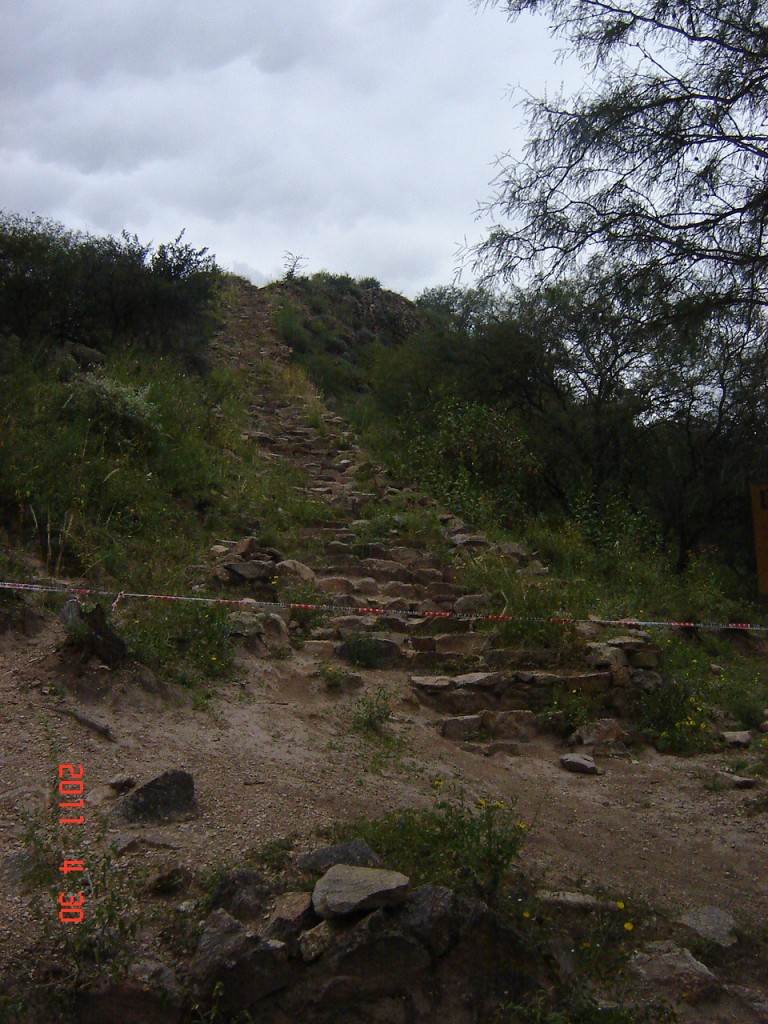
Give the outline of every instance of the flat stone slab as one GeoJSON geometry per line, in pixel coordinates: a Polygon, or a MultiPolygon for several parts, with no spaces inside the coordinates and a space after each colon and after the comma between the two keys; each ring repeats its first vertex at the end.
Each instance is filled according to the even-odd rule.
{"type": "Polygon", "coordinates": [[[483,689],[490,689],[496,686],[502,679],[502,674],[498,672],[474,672],[472,673],[467,673],[454,677],[453,682],[456,688],[483,689]]]}
{"type": "Polygon", "coordinates": [[[454,534],[450,541],[451,544],[456,547],[469,548],[490,547],[490,542],[485,536],[464,533],[454,534]]]}
{"type": "Polygon", "coordinates": [[[608,911],[618,911],[617,903],[610,901],[600,900],[590,894],[567,891],[540,891],[536,893],[536,897],[542,904],[568,910],[575,910],[587,912],[608,911]]]}
{"type": "Polygon", "coordinates": [[[629,742],[630,736],[621,726],[619,722],[612,718],[605,718],[582,726],[573,733],[568,742],[572,745],[581,744],[588,746],[605,746],[618,743],[625,744],[629,742]]]}
{"type": "Polygon", "coordinates": [[[369,558],[363,560],[361,563],[367,574],[379,582],[384,583],[391,581],[406,582],[411,582],[411,574],[409,570],[398,562],[382,559],[369,558]]]}
{"type": "Polygon", "coordinates": [[[329,869],[316,885],[312,897],[315,912],[323,919],[339,917],[363,911],[399,905],[405,901],[409,885],[409,878],[398,872],[337,864],[329,869]]]}
{"type": "Polygon", "coordinates": [[[317,589],[326,594],[338,594],[351,593],[354,588],[352,581],[348,577],[332,576],[316,580],[315,585],[317,589]]]}
{"type": "Polygon", "coordinates": [[[718,908],[707,906],[690,911],[678,919],[680,923],[692,930],[699,936],[704,939],[725,948],[732,946],[738,941],[736,935],[737,923],[732,915],[718,908]]]}
{"type": "Polygon", "coordinates": [[[467,715],[444,719],[440,724],[440,731],[442,736],[448,739],[457,740],[465,740],[473,738],[479,735],[482,730],[482,722],[480,716],[476,715],[467,715]]]}
{"type": "Polygon", "coordinates": [[[694,958],[689,950],[677,947],[673,943],[666,941],[648,943],[642,952],[637,953],[630,959],[630,965],[633,971],[647,981],[665,988],[672,994],[680,996],[685,992],[687,1001],[694,1005],[716,995],[720,989],[720,984],[710,970],[702,963],[694,958]]]}
{"type": "Polygon", "coordinates": [[[561,766],[566,770],[573,773],[586,774],[592,775],[601,774],[593,759],[589,756],[577,754],[566,754],[560,757],[561,766]]]}
{"type": "Polygon", "coordinates": [[[726,731],[722,732],[722,738],[728,746],[741,748],[750,747],[752,740],[751,732],[744,730],[742,731],[726,731]]]}
{"type": "Polygon", "coordinates": [[[453,681],[450,677],[442,676],[411,676],[410,681],[412,686],[427,693],[438,693],[450,690],[453,686],[453,681]]]}
{"type": "Polygon", "coordinates": [[[757,779],[753,777],[746,777],[737,775],[727,771],[718,771],[715,777],[723,782],[727,787],[738,790],[751,789],[755,788],[757,784],[757,779]]]}
{"type": "Polygon", "coordinates": [[[482,634],[475,634],[471,633],[459,634],[443,634],[435,636],[435,649],[438,654],[478,654],[489,645],[489,636],[482,634]]]}
{"type": "Polygon", "coordinates": [[[496,739],[505,739],[526,741],[531,739],[536,735],[537,729],[533,712],[529,710],[510,710],[504,711],[482,710],[479,715],[483,729],[492,737],[496,739]]]}

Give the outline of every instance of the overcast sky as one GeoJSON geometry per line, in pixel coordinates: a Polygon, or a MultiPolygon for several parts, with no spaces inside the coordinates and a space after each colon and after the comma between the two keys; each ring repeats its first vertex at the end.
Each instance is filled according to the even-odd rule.
{"type": "Polygon", "coordinates": [[[38,214],[96,234],[135,231],[143,242],[170,241],[185,227],[187,241],[215,253],[220,264],[260,283],[282,275],[286,250],[306,257],[306,273],[322,270],[378,278],[384,286],[413,296],[424,287],[452,282],[458,247],[483,235],[476,207],[489,196],[495,158],[505,151],[522,152],[521,113],[508,93],[519,84],[535,94],[557,91],[564,76],[543,19],[509,23],[498,9],[475,10],[467,0],[137,0],[0,0],[0,208],[38,214]]]}

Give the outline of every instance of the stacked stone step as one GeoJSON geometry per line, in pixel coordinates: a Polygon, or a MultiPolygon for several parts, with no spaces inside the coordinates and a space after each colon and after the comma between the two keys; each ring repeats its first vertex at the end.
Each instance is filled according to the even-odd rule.
{"type": "Polygon", "coordinates": [[[381,640],[382,656],[389,651],[386,662],[393,667],[413,670],[430,668],[439,660],[443,664],[479,654],[488,644],[487,637],[470,632],[471,622],[459,619],[428,618],[424,613],[430,612],[441,615],[452,612],[456,599],[466,591],[455,583],[455,571],[451,568],[442,568],[434,555],[403,547],[388,548],[383,544],[362,545],[362,555],[352,554],[352,547],[358,538],[348,531],[338,530],[335,539],[325,544],[329,559],[317,575],[315,585],[320,592],[327,595],[329,603],[344,610],[375,608],[386,613],[374,615],[343,614],[333,619],[325,629],[316,633],[324,639],[337,638],[341,641],[340,654],[344,655],[344,644],[355,632],[376,630],[376,640],[381,640]]]}
{"type": "Polygon", "coordinates": [[[436,723],[443,736],[488,754],[499,752],[515,753],[520,742],[532,739],[540,722],[538,715],[545,708],[552,709],[555,693],[566,691],[588,697],[607,714],[625,717],[629,715],[636,693],[663,685],[658,670],[662,653],[647,633],[637,631],[630,635],[616,636],[587,644],[587,671],[553,671],[520,669],[469,672],[456,675],[411,675],[410,682],[418,701],[432,710],[449,715],[436,723]]]}

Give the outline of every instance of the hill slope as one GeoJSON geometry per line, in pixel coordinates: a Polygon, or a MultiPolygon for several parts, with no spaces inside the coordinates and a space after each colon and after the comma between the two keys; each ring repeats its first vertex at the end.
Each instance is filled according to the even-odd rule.
{"type": "MultiPolygon", "coordinates": [[[[73,636],[54,612],[62,600],[26,594],[5,600],[0,649],[0,714],[4,720],[1,887],[7,912],[0,923],[1,990],[9,1020],[54,1020],[45,995],[83,987],[74,1000],[89,1020],[105,1020],[119,999],[150,1007],[152,984],[118,982],[95,995],[102,964],[82,943],[50,945],[57,858],[63,853],[101,863],[105,846],[98,823],[119,798],[115,778],[128,775],[141,784],[171,768],[193,775],[200,815],[182,823],[131,827],[111,821],[105,837],[117,850],[108,880],[93,879],[89,895],[94,911],[112,894],[113,905],[90,934],[100,949],[107,931],[142,916],[128,960],[161,962],[183,986],[188,981],[192,951],[209,912],[213,873],[248,865],[290,871],[280,851],[294,856],[317,847],[319,830],[398,808],[432,808],[437,794],[503,803],[527,826],[515,906],[507,907],[517,929],[536,925],[547,944],[548,970],[567,988],[579,980],[602,1000],[618,998],[623,987],[640,1003],[660,994],[679,1000],[682,1021],[758,1021],[768,998],[764,925],[768,912],[767,821],[718,771],[729,762],[722,752],[680,759],[635,742],[627,719],[593,751],[600,774],[576,774],[562,768],[564,719],[553,712],[553,701],[576,694],[596,719],[626,715],[626,694],[665,670],[656,637],[592,622],[545,646],[508,642],[493,623],[466,615],[490,607],[468,582],[477,559],[494,558],[533,591],[547,568],[511,543],[494,543],[423,495],[401,488],[362,451],[351,431],[289,362],[289,351],[273,330],[281,292],[239,285],[212,351],[214,363],[233,372],[250,421],[241,431],[241,442],[259,455],[242,468],[291,481],[234,534],[208,536],[205,562],[191,551],[185,594],[241,602],[221,609],[236,642],[231,675],[189,691],[163,663],[154,670],[128,656],[108,668],[87,634],[73,636]],[[664,983],[628,970],[631,954],[658,939],[691,948],[718,976],[689,1009],[687,974],[678,966],[664,983]],[[83,764],[86,798],[84,831],[63,836],[46,824],[56,812],[51,793],[61,763],[83,764]],[[624,905],[618,920],[586,923],[562,905],[549,918],[536,894],[544,889],[585,891],[624,905]],[[710,905],[735,915],[740,941],[725,951],[675,923],[680,915],[710,905]],[[325,612],[284,606],[297,603],[330,606],[325,612]]],[[[127,636],[136,617],[159,614],[162,604],[125,598],[111,616],[117,633],[127,636]]],[[[48,586],[50,568],[25,555],[28,577],[48,586]]],[[[287,1020],[277,995],[263,1003],[264,1019],[287,1020]]],[[[412,1019],[470,1020],[445,1006],[412,1019]]],[[[406,1019],[386,999],[376,1004],[380,1020],[406,1019]]],[[[54,585],[82,583],[59,576],[54,585]]]]}

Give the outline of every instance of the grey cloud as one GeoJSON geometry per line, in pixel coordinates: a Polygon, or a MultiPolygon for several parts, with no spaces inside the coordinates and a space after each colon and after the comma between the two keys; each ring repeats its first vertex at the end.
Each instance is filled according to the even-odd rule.
{"type": "Polygon", "coordinates": [[[6,207],[54,216],[75,227],[114,232],[126,227],[145,240],[164,241],[185,227],[191,244],[209,247],[225,265],[242,266],[259,278],[280,273],[285,249],[306,253],[311,268],[377,276],[387,286],[409,291],[451,278],[457,239],[476,230],[472,210],[488,189],[493,155],[511,144],[513,114],[502,98],[506,83],[534,68],[536,47],[511,33],[497,10],[494,18],[473,14],[468,0],[294,0],[283,4],[267,0],[153,0],[0,0],[0,91],[6,108],[0,121],[0,187],[6,207]]]}

